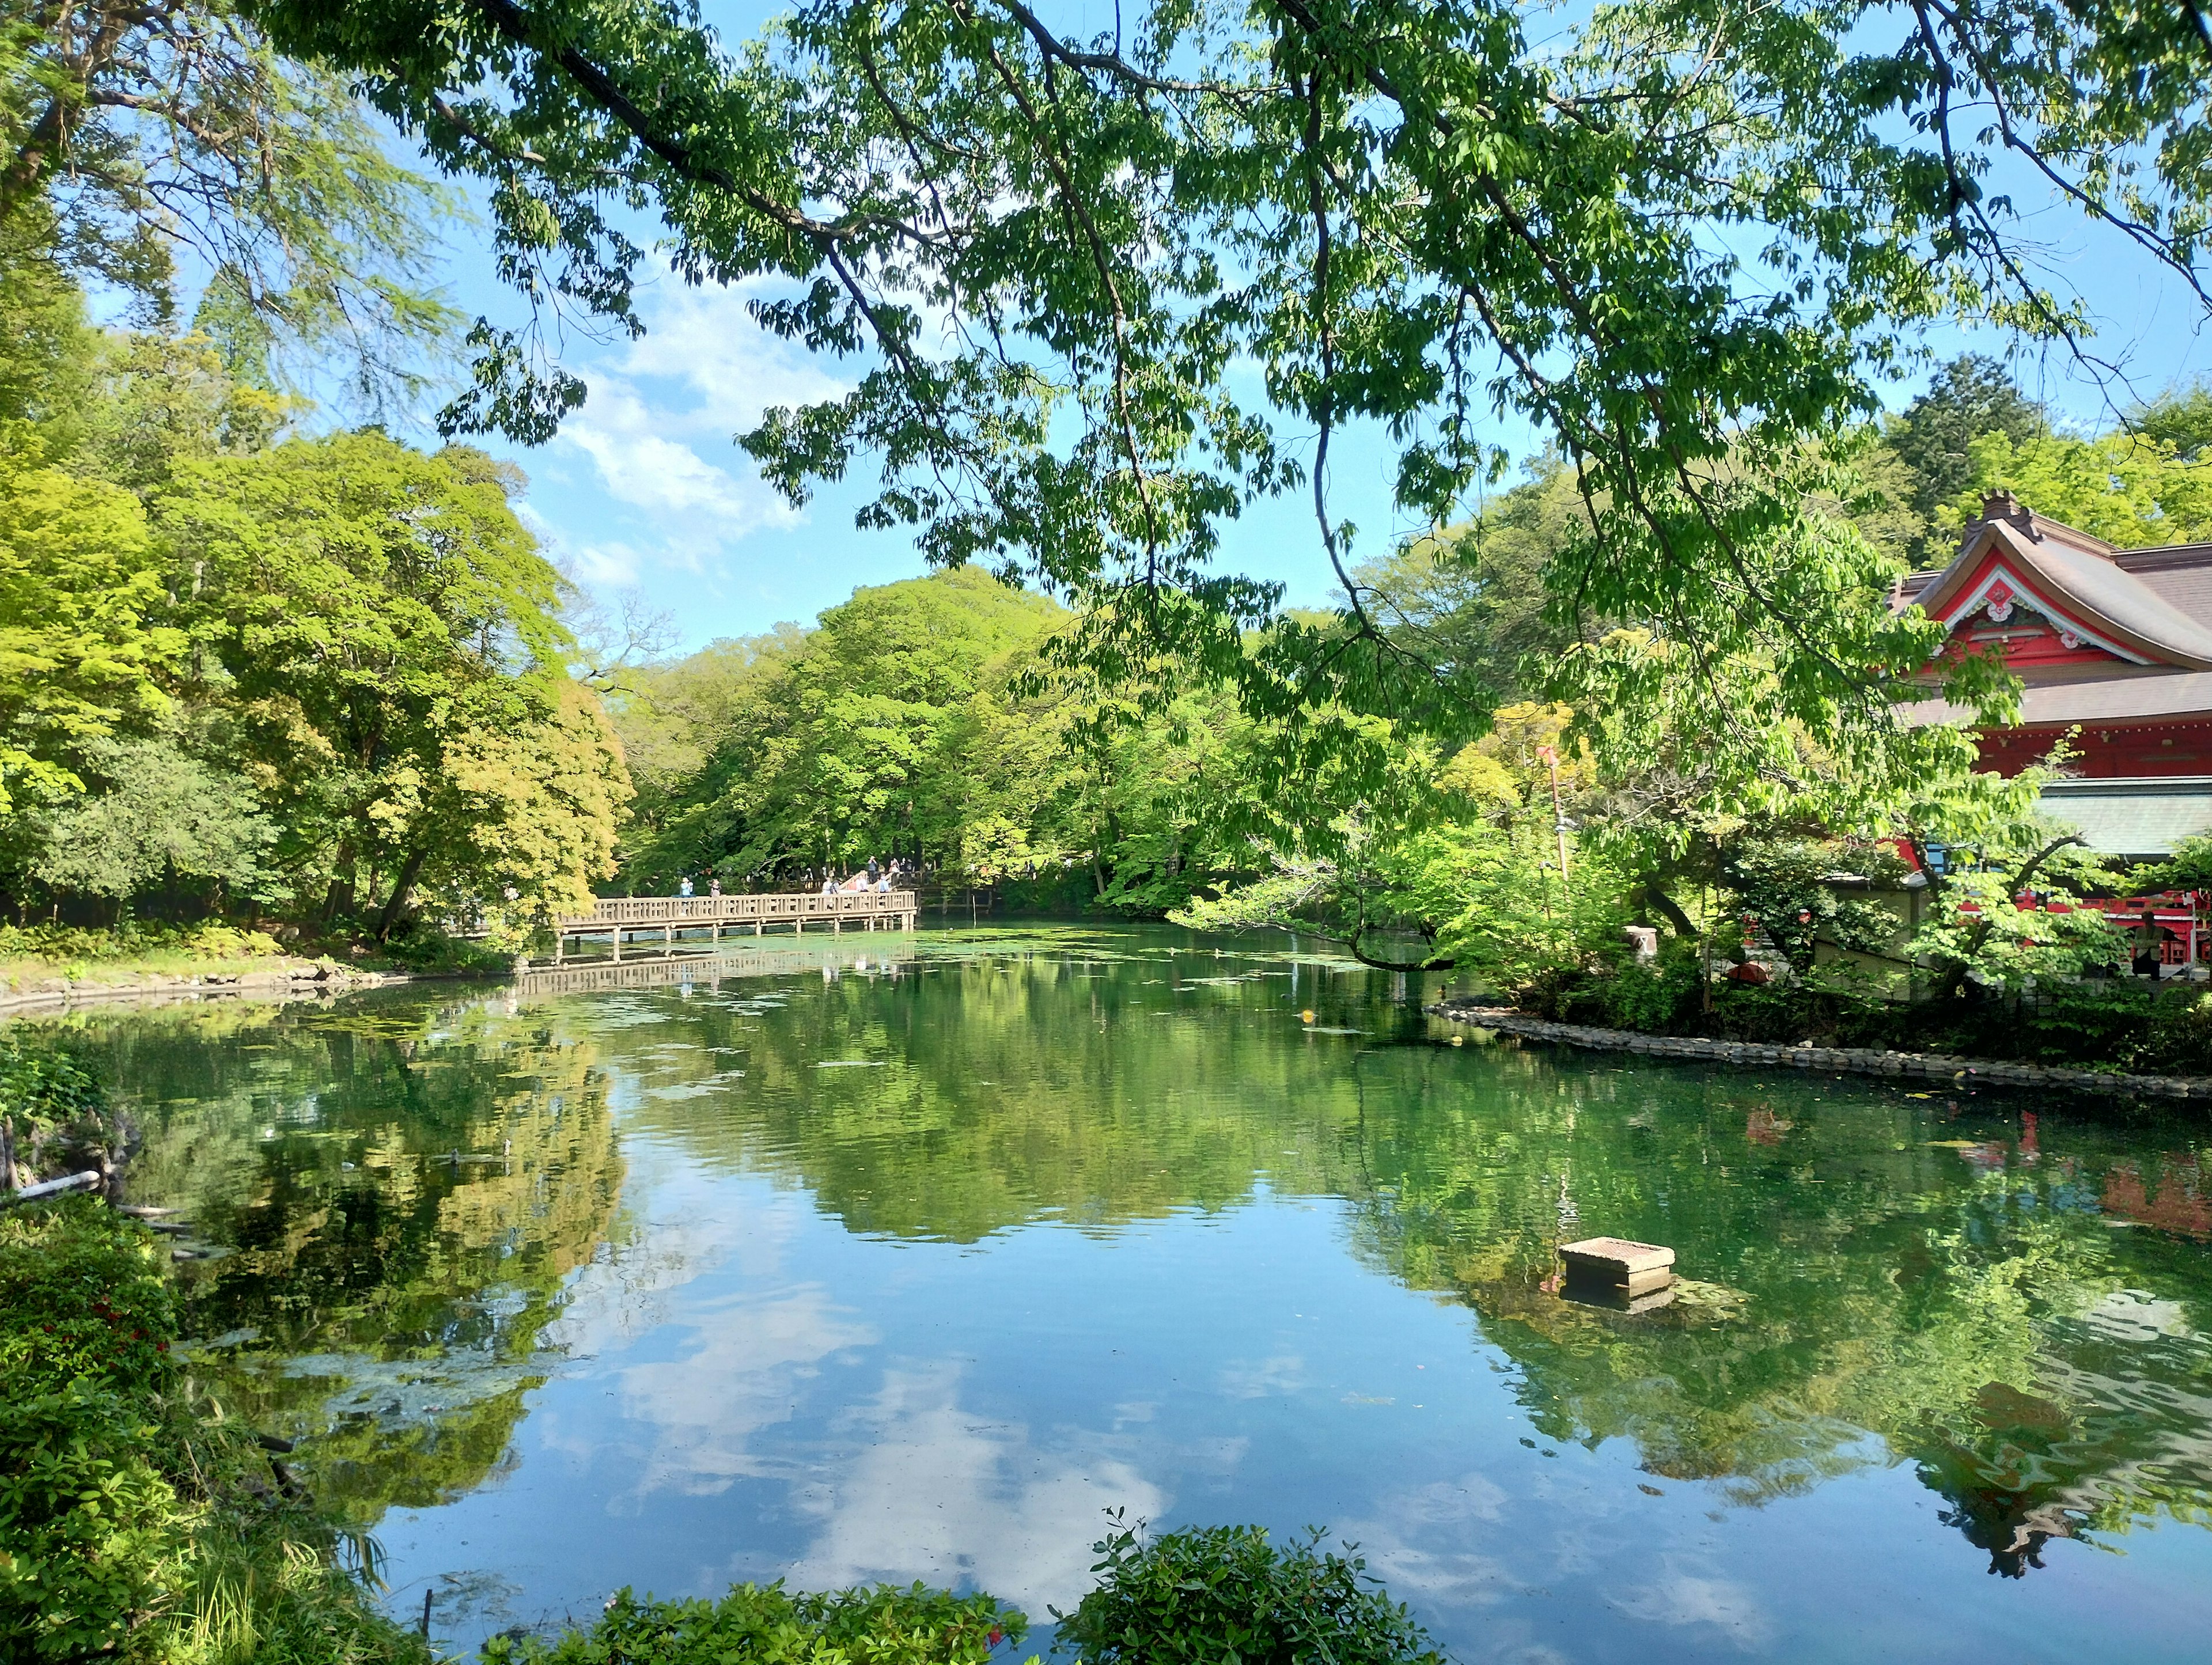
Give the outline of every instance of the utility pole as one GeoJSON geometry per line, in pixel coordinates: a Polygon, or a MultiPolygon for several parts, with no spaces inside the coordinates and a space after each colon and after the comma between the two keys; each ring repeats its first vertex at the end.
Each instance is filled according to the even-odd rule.
{"type": "Polygon", "coordinates": [[[1537,748],[1537,755],[1548,767],[1559,869],[1564,890],[1569,884],[1569,860],[1567,834],[1571,827],[1563,812],[1560,794],[1558,755],[1555,746],[1546,745],[1537,748]]]}

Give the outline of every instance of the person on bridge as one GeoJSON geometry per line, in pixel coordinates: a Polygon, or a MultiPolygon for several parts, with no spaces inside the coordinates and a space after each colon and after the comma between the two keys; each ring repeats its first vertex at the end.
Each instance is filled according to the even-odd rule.
{"type": "Polygon", "coordinates": [[[679,896],[684,898],[690,898],[694,893],[694,885],[691,878],[687,875],[681,878],[679,885],[679,896]]]}
{"type": "Polygon", "coordinates": [[[840,888],[832,872],[825,871],[820,894],[826,895],[836,894],[840,888]]]}
{"type": "Polygon", "coordinates": [[[710,878],[708,894],[710,897],[718,898],[722,895],[722,889],[718,877],[710,878]]]}

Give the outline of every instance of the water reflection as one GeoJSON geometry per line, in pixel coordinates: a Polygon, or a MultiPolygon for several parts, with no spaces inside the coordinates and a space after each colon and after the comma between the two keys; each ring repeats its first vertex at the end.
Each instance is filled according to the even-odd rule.
{"type": "Polygon", "coordinates": [[[511,1022],[502,1003],[472,1002],[453,1009],[392,1002],[327,1011],[207,1006],[82,1020],[105,1050],[104,1073],[124,1088],[144,1143],[130,1176],[134,1194],[178,1206],[227,1255],[185,1271],[198,1364],[227,1407],[264,1431],[313,1441],[321,1489],[369,1526],[389,1507],[444,1502],[482,1485],[505,1458],[526,1397],[556,1361],[539,1346],[569,1274],[604,1245],[623,1174],[601,1070],[591,1045],[511,1022]]]}
{"type": "Polygon", "coordinates": [[[752,953],[738,963],[630,967],[608,988],[530,983],[495,998],[379,994],[323,1011],[163,1012],[79,1020],[146,1124],[139,1193],[183,1206],[235,1253],[198,1274],[202,1369],[262,1426],[311,1436],[325,1484],[386,1533],[405,1577],[448,1578],[453,1633],[588,1602],[625,1580],[672,1593],[750,1576],[973,1581],[1037,1610],[1079,1593],[1102,1507],[1167,1520],[1323,1521],[1350,1534],[1462,1656],[1704,1657],[1712,1648],[1858,1657],[1884,1630],[2033,1657],[2123,1635],[2139,1657],[2186,1656],[2212,1587],[2212,1294],[2201,1121],[1901,1094],[1862,1081],[1758,1078],[1428,1042],[1426,1020],[1354,969],[1196,945],[1166,933],[1041,932],[884,958],[883,942],[752,953]],[[1597,1231],[1674,1246],[1682,1280],[1662,1309],[1622,1313],[1560,1298],[1555,1245],[1597,1231]]]}

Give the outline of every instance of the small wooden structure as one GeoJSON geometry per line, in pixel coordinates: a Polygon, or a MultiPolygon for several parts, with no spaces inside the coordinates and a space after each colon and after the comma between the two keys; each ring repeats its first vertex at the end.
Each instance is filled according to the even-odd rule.
{"type": "Polygon", "coordinates": [[[1559,1253],[1565,1265],[1567,1285],[1607,1291],[1634,1302],[1672,1285],[1675,1253],[1671,1248],[1604,1236],[1562,1246],[1559,1253]]]}
{"type": "Polygon", "coordinates": [[[613,961],[622,960],[625,943],[658,936],[662,954],[677,951],[680,933],[706,932],[704,941],[695,939],[692,947],[720,945],[726,930],[758,938],[772,927],[789,927],[794,935],[803,935],[810,926],[840,935],[845,928],[908,931],[915,927],[919,898],[909,890],[611,898],[599,900],[590,912],[556,920],[554,965],[564,963],[568,943],[605,936],[613,961]]]}

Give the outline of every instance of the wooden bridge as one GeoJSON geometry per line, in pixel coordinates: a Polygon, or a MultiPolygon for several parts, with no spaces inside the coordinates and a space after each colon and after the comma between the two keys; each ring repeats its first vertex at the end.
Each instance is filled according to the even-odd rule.
{"type": "Polygon", "coordinates": [[[806,893],[611,898],[600,900],[589,913],[566,916],[556,921],[554,965],[564,963],[571,939],[580,948],[586,940],[603,937],[610,943],[611,960],[622,960],[625,944],[656,938],[662,954],[720,945],[726,932],[760,938],[771,927],[789,927],[793,935],[804,935],[810,926],[840,935],[845,928],[908,931],[915,927],[919,903],[915,891],[894,890],[806,893]]]}

